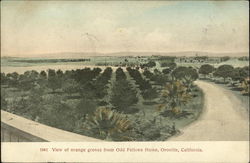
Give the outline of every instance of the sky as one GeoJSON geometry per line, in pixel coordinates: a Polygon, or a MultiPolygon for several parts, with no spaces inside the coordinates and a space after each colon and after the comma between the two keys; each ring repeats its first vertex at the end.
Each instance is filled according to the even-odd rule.
{"type": "Polygon", "coordinates": [[[1,1],[1,56],[39,56],[43,54],[49,53],[74,52],[91,52],[95,53],[128,52],[167,52],[190,51],[223,52],[249,52],[249,3],[245,1],[137,1],[38,1],[1,1]]]}

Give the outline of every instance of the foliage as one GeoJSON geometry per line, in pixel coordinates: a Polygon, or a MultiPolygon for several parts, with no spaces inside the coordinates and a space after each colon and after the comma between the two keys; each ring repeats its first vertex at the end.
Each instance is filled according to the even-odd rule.
{"type": "Polygon", "coordinates": [[[92,70],[94,74],[94,76],[95,76],[99,75],[102,70],[102,69],[98,67],[96,68],[96,67],[92,69],[94,70],[92,70]]]}
{"type": "Polygon", "coordinates": [[[1,109],[5,110],[8,108],[6,108],[8,103],[7,102],[5,98],[5,92],[1,90],[1,104],[0,102],[1,106],[1,109]]]}
{"type": "Polygon", "coordinates": [[[161,65],[161,67],[167,67],[171,70],[175,69],[177,66],[178,65],[174,62],[163,62],[161,65]]]}
{"type": "Polygon", "coordinates": [[[191,88],[194,80],[195,81],[198,77],[198,74],[196,70],[194,68],[190,67],[185,67],[181,66],[177,68],[172,72],[172,77],[177,80],[181,80],[187,87],[189,92],[190,90],[191,92],[191,88]]]}
{"type": "Polygon", "coordinates": [[[136,96],[136,92],[126,80],[121,80],[117,82],[113,85],[111,99],[111,103],[115,108],[117,110],[126,113],[130,112],[130,107],[138,102],[138,97],[136,96]]]}
{"type": "Polygon", "coordinates": [[[162,73],[166,74],[170,74],[171,73],[171,69],[170,68],[166,68],[162,70],[162,73]]]}
{"type": "Polygon", "coordinates": [[[241,73],[241,68],[234,68],[231,73],[230,76],[230,78],[234,81],[240,81],[244,80],[244,77],[243,79],[240,73],[241,73]]]}
{"type": "Polygon", "coordinates": [[[7,79],[6,74],[1,72],[1,76],[0,81],[1,81],[1,85],[7,84],[8,80],[7,79]]]}
{"type": "MultiPolygon", "coordinates": [[[[6,110],[41,123],[66,130],[107,140],[123,141],[140,140],[164,140],[175,133],[167,123],[161,124],[159,122],[162,117],[140,115],[139,119],[135,119],[135,113],[140,113],[140,107],[149,107],[141,104],[136,105],[138,101],[137,90],[127,77],[122,68],[118,68],[116,72],[116,80],[111,82],[112,70],[109,66],[103,72],[98,68],[91,69],[87,68],[75,70],[68,70],[64,72],[60,70],[51,70],[38,72],[34,71],[28,71],[23,74],[11,73],[7,74],[1,73],[1,85],[8,93],[7,98],[1,93],[1,106],[7,106],[6,110]],[[101,105],[110,107],[108,108],[97,108],[101,105]]],[[[127,68],[130,75],[134,80],[140,90],[141,94],[145,100],[150,100],[154,99],[158,96],[158,92],[148,79],[157,83],[163,85],[168,81],[166,75],[159,71],[151,72],[147,70],[144,71],[148,80],[143,77],[138,68],[127,68]]],[[[166,104],[168,100],[165,96],[164,108],[169,108],[166,104]]],[[[148,109],[149,113],[152,113],[152,109],[148,109]]]]}
{"type": "Polygon", "coordinates": [[[54,93],[56,91],[54,90],[61,88],[62,83],[63,82],[56,77],[58,77],[56,71],[51,69],[49,69],[48,72],[48,87],[53,90],[54,93]]]}
{"type": "Polygon", "coordinates": [[[123,73],[123,69],[119,67],[116,71],[116,80],[126,80],[126,76],[124,72],[123,73]]]}
{"type": "Polygon", "coordinates": [[[234,69],[233,66],[229,65],[222,65],[218,67],[214,73],[214,76],[220,77],[224,78],[224,83],[225,81],[225,79],[228,77],[230,77],[234,69]]]}
{"type": "Polygon", "coordinates": [[[160,74],[161,72],[159,70],[155,68],[154,70],[154,74],[160,74]]]}
{"type": "Polygon", "coordinates": [[[32,90],[31,88],[31,93],[27,96],[14,99],[11,103],[11,107],[8,108],[9,111],[14,112],[18,114],[33,120],[35,120],[41,115],[41,111],[44,110],[43,104],[43,100],[42,96],[43,92],[44,91],[39,88],[33,88],[32,90]]]}
{"type": "Polygon", "coordinates": [[[243,61],[249,61],[249,56],[241,56],[243,57],[239,57],[238,60],[243,61]]]}
{"type": "Polygon", "coordinates": [[[129,67],[128,66],[127,70],[132,78],[135,80],[136,84],[140,85],[139,86],[139,89],[142,91],[144,91],[148,89],[151,89],[152,87],[149,82],[149,81],[146,80],[142,78],[141,73],[136,69],[132,69],[129,67]]]}
{"type": "Polygon", "coordinates": [[[228,56],[223,56],[225,57],[221,57],[221,62],[224,62],[229,60],[231,58],[228,56]]]}
{"type": "Polygon", "coordinates": [[[97,98],[103,98],[106,94],[107,96],[107,86],[106,86],[109,82],[109,81],[111,78],[112,73],[112,69],[109,67],[107,67],[104,71],[93,83],[92,92],[94,92],[94,96],[97,98]]]}
{"type": "Polygon", "coordinates": [[[39,78],[42,79],[46,80],[47,79],[47,75],[45,71],[41,71],[39,75],[39,78]]]}
{"type": "Polygon", "coordinates": [[[76,115],[72,108],[64,102],[63,101],[61,97],[57,95],[50,95],[50,96],[46,101],[43,106],[44,106],[44,109],[41,109],[42,112],[40,117],[39,120],[40,121],[48,125],[62,129],[70,131],[74,131],[73,130],[75,126],[75,115],[76,115]]]}
{"type": "Polygon", "coordinates": [[[151,88],[149,89],[148,89],[142,92],[142,95],[145,100],[150,100],[154,99],[158,97],[158,94],[156,90],[157,89],[151,88]]]}
{"type": "Polygon", "coordinates": [[[68,95],[72,95],[74,93],[78,92],[79,88],[79,86],[77,82],[73,79],[66,79],[62,84],[62,88],[64,92],[70,94],[68,95]]]}
{"type": "Polygon", "coordinates": [[[144,70],[143,75],[147,77],[149,79],[153,79],[151,78],[155,75],[153,73],[148,70],[144,70]]]}
{"type": "Polygon", "coordinates": [[[195,60],[204,61],[208,59],[208,56],[195,56],[194,58],[195,60]]]}
{"type": "Polygon", "coordinates": [[[19,86],[20,88],[24,90],[29,90],[33,88],[37,83],[38,78],[39,74],[37,71],[31,70],[33,71],[27,71],[23,74],[19,75],[19,80],[18,78],[19,86]]]}
{"type": "Polygon", "coordinates": [[[151,84],[147,80],[143,79],[140,72],[136,69],[127,68],[127,70],[129,73],[132,78],[133,76],[133,78],[139,86],[139,88],[141,91],[142,97],[147,100],[151,100],[157,97],[158,95],[157,91],[156,90],[152,88],[151,84]]]}
{"type": "Polygon", "coordinates": [[[124,133],[131,131],[132,127],[131,123],[127,118],[126,116],[118,112],[105,107],[100,107],[95,111],[93,115],[89,116],[88,117],[87,129],[94,135],[97,136],[102,139],[113,140],[132,140],[130,139],[132,138],[124,136],[127,135],[124,133]]]}
{"type": "Polygon", "coordinates": [[[166,84],[166,85],[162,92],[163,101],[167,102],[166,103],[166,105],[160,105],[157,109],[160,111],[164,110],[168,108],[170,108],[172,112],[176,113],[177,114],[181,112],[180,107],[182,105],[187,103],[192,97],[190,93],[188,93],[187,88],[182,82],[178,81],[174,81],[171,83],[166,84]]]}
{"type": "Polygon", "coordinates": [[[161,123],[161,117],[142,118],[140,117],[143,116],[137,113],[133,119],[132,122],[133,122],[132,126],[134,127],[134,134],[136,138],[137,141],[158,141],[156,140],[164,141],[169,137],[175,134],[176,133],[176,129],[171,127],[167,124],[165,124],[161,123]]]}
{"type": "Polygon", "coordinates": [[[215,68],[211,65],[207,64],[202,65],[199,69],[199,73],[205,75],[205,76],[213,72],[215,68]]]}
{"type": "Polygon", "coordinates": [[[153,73],[148,70],[145,70],[143,73],[144,76],[152,81],[156,82],[154,83],[158,85],[162,85],[167,84],[165,83],[169,81],[169,77],[164,74],[160,73],[161,72],[153,73]]]}
{"type": "Polygon", "coordinates": [[[85,117],[85,116],[93,113],[93,111],[94,113],[97,107],[96,103],[92,100],[84,98],[82,99],[81,99],[79,103],[75,109],[75,113],[77,117],[85,117]]]}
{"type": "Polygon", "coordinates": [[[193,81],[197,79],[198,78],[198,74],[196,70],[193,68],[191,67],[187,67],[181,66],[177,68],[172,72],[172,75],[175,79],[187,81],[189,80],[193,81]]]}
{"type": "Polygon", "coordinates": [[[146,64],[145,65],[145,66],[151,68],[156,66],[156,63],[154,61],[150,61],[146,64]]]}
{"type": "Polygon", "coordinates": [[[15,72],[11,73],[8,73],[6,76],[7,80],[7,84],[11,86],[12,87],[13,87],[17,88],[18,86],[18,84],[19,74],[15,72]]]}
{"type": "Polygon", "coordinates": [[[242,78],[243,80],[248,77],[249,77],[249,73],[250,71],[249,66],[245,66],[241,68],[239,68],[239,75],[241,76],[241,80],[242,78]]]}
{"type": "Polygon", "coordinates": [[[91,70],[90,68],[86,68],[82,69],[78,69],[72,72],[72,75],[71,75],[73,78],[74,79],[81,84],[84,84],[92,80],[99,75],[100,71],[99,69],[95,69],[91,70]]]}
{"type": "Polygon", "coordinates": [[[176,57],[174,56],[159,56],[158,55],[157,60],[166,62],[170,63],[173,63],[175,61],[176,57]]]}
{"type": "Polygon", "coordinates": [[[241,93],[244,95],[248,95],[249,97],[250,89],[250,82],[249,77],[248,79],[244,79],[241,84],[241,86],[243,89],[241,93]]]}

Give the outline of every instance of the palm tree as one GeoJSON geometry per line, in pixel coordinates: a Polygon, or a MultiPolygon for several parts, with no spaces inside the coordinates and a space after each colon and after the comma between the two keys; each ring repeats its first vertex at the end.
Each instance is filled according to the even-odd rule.
{"type": "Polygon", "coordinates": [[[188,93],[187,89],[188,89],[182,82],[178,81],[173,81],[173,82],[166,84],[165,88],[163,89],[162,94],[163,99],[166,103],[164,107],[164,104],[159,105],[158,110],[161,111],[167,109],[165,108],[170,108],[172,112],[176,113],[176,114],[181,112],[180,107],[182,105],[187,103],[192,97],[190,93],[188,93]]]}
{"type": "Polygon", "coordinates": [[[125,133],[130,131],[132,127],[130,120],[123,114],[105,107],[100,107],[95,111],[93,115],[88,117],[89,119],[89,129],[102,138],[107,139],[105,140],[113,139],[117,139],[117,138],[121,140],[124,139],[130,139],[124,136],[125,133]]]}

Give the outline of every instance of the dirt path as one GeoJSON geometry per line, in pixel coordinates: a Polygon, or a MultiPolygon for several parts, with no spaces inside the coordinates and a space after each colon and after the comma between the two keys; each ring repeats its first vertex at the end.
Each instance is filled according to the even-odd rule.
{"type": "Polygon", "coordinates": [[[210,141],[208,140],[217,141],[245,141],[249,140],[249,122],[248,113],[246,109],[239,99],[230,91],[215,84],[202,81],[196,81],[196,84],[204,91],[205,97],[205,102],[204,111],[199,119],[182,130],[180,134],[168,140],[175,141],[210,141]]]}

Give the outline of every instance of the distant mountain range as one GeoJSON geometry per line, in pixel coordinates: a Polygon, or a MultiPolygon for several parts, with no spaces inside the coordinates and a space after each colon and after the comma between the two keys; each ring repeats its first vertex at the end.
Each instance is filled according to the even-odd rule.
{"type": "MultiPolygon", "coordinates": [[[[248,56],[249,54],[249,52],[245,52],[219,53],[208,52],[192,51],[186,51],[182,52],[121,52],[107,53],[103,53],[83,52],[69,52],[55,53],[39,54],[32,56],[29,55],[17,56],[19,59],[19,57],[32,58],[82,58],[98,56],[150,56],[154,55],[167,56],[209,56],[215,57],[216,56],[229,56],[233,57],[242,56],[248,56]]],[[[6,56],[1,56],[1,58],[12,58],[14,57],[6,56]]]]}

